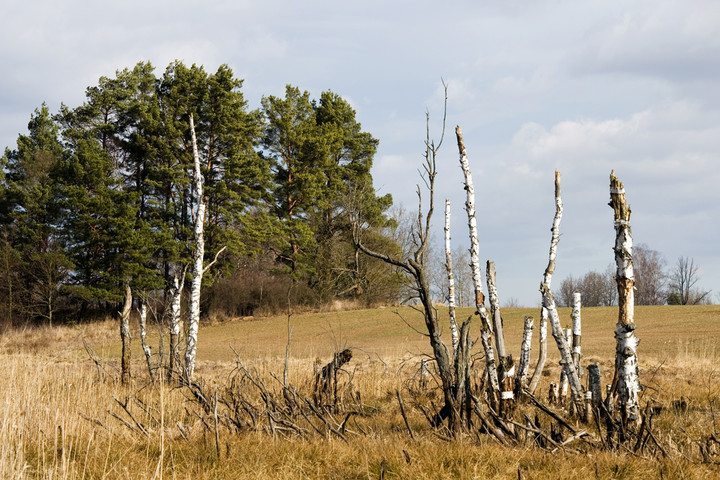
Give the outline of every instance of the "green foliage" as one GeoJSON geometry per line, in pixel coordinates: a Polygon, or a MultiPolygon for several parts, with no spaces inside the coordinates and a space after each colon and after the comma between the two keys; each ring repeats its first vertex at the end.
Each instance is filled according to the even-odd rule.
{"type": "Polygon", "coordinates": [[[284,98],[263,97],[261,109],[250,110],[242,92],[242,83],[225,64],[213,73],[175,61],[159,77],[148,61],[116,72],[87,88],[85,102],[74,109],[63,105],[54,118],[44,104],[32,115],[27,135],[19,135],[16,150],[7,149],[0,162],[0,230],[4,244],[0,276],[5,283],[1,304],[26,318],[52,320],[55,311],[74,304],[92,308],[111,308],[122,299],[124,284],[145,293],[166,288],[175,272],[191,261],[194,202],[191,194],[192,162],[189,115],[195,119],[207,207],[205,235],[207,263],[225,246],[227,250],[204,283],[211,285],[217,276],[232,277],[246,259],[260,253],[276,262],[262,265],[278,280],[286,275],[303,284],[307,302],[368,295],[376,284],[392,293],[395,283],[393,274],[357,256],[351,240],[351,217],[358,214],[379,231],[387,222],[385,212],[392,202],[391,196],[377,197],[370,172],[378,141],[362,129],[351,106],[337,94],[326,90],[317,101],[296,87],[288,86],[284,98]]]}

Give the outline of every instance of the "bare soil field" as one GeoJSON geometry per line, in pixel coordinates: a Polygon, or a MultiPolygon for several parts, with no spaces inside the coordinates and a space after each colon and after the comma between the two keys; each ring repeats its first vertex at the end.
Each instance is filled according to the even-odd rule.
{"type": "MultiPolygon", "coordinates": [[[[514,478],[717,478],[720,473],[715,415],[720,392],[717,365],[720,354],[720,306],[636,307],[643,408],[649,402],[662,408],[651,427],[660,448],[591,448],[579,441],[558,449],[499,445],[492,437],[473,430],[452,440],[430,425],[419,406],[432,404],[436,394],[431,385],[421,392],[417,383],[420,361],[430,355],[421,315],[409,307],[318,313],[293,314],[290,318],[288,381],[299,396],[312,396],[315,363],[326,364],[335,352],[349,347],[354,354],[341,376],[340,409],[328,417],[344,423],[341,437],[315,417],[316,431],[290,433],[261,416],[246,425],[227,426],[222,420],[233,415],[224,406],[216,416],[203,410],[189,388],[150,380],[137,333],[133,332],[133,381],[126,387],[118,382],[120,344],[117,322],[12,331],[0,336],[0,381],[3,386],[0,413],[0,478],[145,479],[159,478],[198,479],[271,478],[375,479],[514,478]],[[403,420],[396,393],[403,397],[408,423],[403,420]],[[97,364],[84,348],[83,339],[98,358],[97,364]]],[[[244,370],[246,379],[259,379],[270,396],[280,392],[288,337],[287,316],[233,320],[200,326],[196,379],[208,397],[227,398],[234,379],[244,370]]],[[[604,384],[612,379],[615,343],[616,308],[584,308],[583,313],[583,365],[599,361],[604,384]]],[[[524,315],[539,316],[539,309],[504,309],[503,314],[506,343],[513,356],[518,356],[524,315]]],[[[558,351],[549,335],[548,359],[536,397],[545,401],[549,382],[558,380],[560,370],[558,351]]],[[[262,398],[247,396],[247,410],[261,412],[262,398]]],[[[149,340],[156,356],[159,339],[156,328],[149,340]]],[[[570,309],[559,310],[564,324],[570,325],[570,309]]],[[[478,376],[482,374],[481,350],[476,346],[478,376]]],[[[531,365],[535,364],[538,338],[534,338],[531,365]]],[[[466,318],[472,311],[460,309],[458,319],[466,318]]],[[[592,434],[594,425],[577,425],[592,434]]],[[[474,325],[471,335],[475,338],[480,330],[474,325]]]]}

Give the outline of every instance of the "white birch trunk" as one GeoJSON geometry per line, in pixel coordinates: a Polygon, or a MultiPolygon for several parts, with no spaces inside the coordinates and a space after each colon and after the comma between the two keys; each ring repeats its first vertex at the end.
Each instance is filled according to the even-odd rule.
{"type": "Polygon", "coordinates": [[[518,364],[518,368],[516,380],[516,397],[519,399],[523,389],[524,389],[527,384],[527,377],[529,369],[530,353],[531,349],[532,333],[534,326],[534,321],[533,317],[525,316],[524,321],[523,337],[522,337],[520,358],[518,364]]]}
{"type": "Polygon", "coordinates": [[[147,307],[144,301],[141,304],[139,314],[139,321],[141,344],[146,360],[149,374],[153,383],[155,380],[155,375],[152,366],[152,361],[151,359],[152,355],[150,346],[147,343],[147,307]]]}
{"type": "Polygon", "coordinates": [[[634,322],[634,275],[632,257],[633,240],[630,225],[630,209],[626,202],[624,186],[617,178],[611,171],[610,180],[610,205],[614,211],[614,226],[616,231],[615,254],[619,312],[615,335],[616,339],[616,357],[615,364],[617,379],[617,388],[618,402],[624,426],[628,421],[635,422],[640,418],[640,410],[638,397],[640,390],[637,350],[638,340],[634,333],[636,326],[634,322]]]}
{"type": "Polygon", "coordinates": [[[540,288],[542,295],[542,306],[546,309],[553,336],[561,354],[561,363],[567,375],[573,401],[576,405],[581,406],[582,398],[582,387],[573,362],[571,347],[565,337],[556,308],[555,302],[550,287],[556,261],[556,252],[559,241],[559,228],[562,216],[563,208],[561,196],[560,172],[555,170],[555,198],[556,210],[551,231],[551,242],[548,265],[545,271],[540,288]]]}
{"type": "MultiPolygon", "coordinates": [[[[568,389],[568,383],[567,370],[563,368],[561,371],[560,380],[560,401],[561,405],[567,405],[568,389]]],[[[571,346],[572,338],[572,329],[564,329],[564,333],[566,342],[571,346]]]]}
{"type": "Polygon", "coordinates": [[[492,332],[492,328],[484,302],[484,295],[482,289],[482,284],[481,271],[479,257],[479,245],[475,207],[475,197],[473,179],[470,171],[469,164],[461,128],[457,125],[456,134],[460,156],[460,162],[465,181],[466,199],[465,205],[468,218],[468,222],[470,245],[470,256],[472,277],[475,290],[475,305],[477,314],[479,314],[483,323],[483,327],[492,332]]]}
{"type": "Polygon", "coordinates": [[[446,198],[445,219],[445,225],[444,229],[445,237],[446,273],[447,271],[448,286],[449,320],[450,324],[452,348],[453,348],[453,363],[455,363],[458,348],[459,336],[455,310],[456,306],[455,289],[455,284],[453,271],[451,247],[450,220],[450,200],[446,198]]]}
{"type": "Polygon", "coordinates": [[[527,390],[532,394],[534,394],[542,374],[547,357],[547,335],[548,313],[546,308],[542,307],[541,310],[541,315],[539,325],[539,347],[538,360],[527,390]]]}
{"type": "Polygon", "coordinates": [[[204,272],[204,223],[206,206],[203,191],[203,179],[201,171],[193,118],[191,114],[190,121],[194,163],[193,194],[196,205],[194,232],[194,242],[195,246],[193,268],[193,276],[191,286],[190,309],[186,353],[185,351],[185,364],[187,379],[191,380],[194,373],[200,313],[200,301],[202,277],[204,272]]]}
{"type": "Polygon", "coordinates": [[[170,342],[169,346],[170,354],[168,373],[168,381],[172,378],[173,373],[180,370],[179,351],[179,340],[182,329],[182,319],[181,315],[182,299],[182,294],[185,283],[186,268],[185,267],[180,275],[176,269],[173,280],[173,285],[170,291],[171,298],[170,303],[170,342]]]}
{"type": "Polygon", "coordinates": [[[495,342],[498,355],[501,359],[505,359],[506,353],[504,342],[504,338],[502,320],[500,310],[498,292],[497,294],[495,267],[494,262],[488,261],[486,265],[486,277],[487,281],[492,320],[495,336],[495,342]]]}
{"type": "Polygon", "coordinates": [[[547,308],[549,316],[549,321],[551,325],[552,334],[555,340],[561,355],[561,364],[567,377],[571,392],[572,400],[576,405],[580,406],[583,396],[583,389],[572,359],[572,353],[570,344],[567,340],[563,331],[552,293],[542,284],[541,288],[543,295],[543,305],[547,308]]]}
{"type": "Polygon", "coordinates": [[[493,392],[499,392],[499,383],[497,371],[497,366],[491,342],[491,333],[488,329],[484,328],[481,331],[481,342],[484,349],[486,360],[486,367],[489,384],[493,392]]]}
{"type": "Polygon", "coordinates": [[[572,319],[572,337],[573,359],[577,371],[579,376],[582,377],[581,358],[581,293],[575,292],[573,295],[573,305],[571,317],[572,319]]]}

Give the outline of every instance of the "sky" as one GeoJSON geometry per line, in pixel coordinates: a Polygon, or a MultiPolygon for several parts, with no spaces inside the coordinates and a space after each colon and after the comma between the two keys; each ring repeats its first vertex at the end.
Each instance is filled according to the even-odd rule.
{"type": "Polygon", "coordinates": [[[151,61],[159,76],[173,60],[204,65],[207,72],[227,63],[244,82],[243,91],[251,108],[259,108],[262,96],[284,94],[285,84],[293,84],[317,97],[329,88],[351,102],[363,127],[380,141],[372,172],[377,190],[408,211],[415,210],[428,113],[431,138],[438,142],[442,134],[443,79],[448,88],[447,127],[440,151],[436,187],[436,239],[442,242],[444,198],[451,200],[453,244],[468,245],[462,178],[454,130],[461,125],[476,189],[481,261],[495,261],[500,303],[513,299],[530,308],[540,304],[539,285],[547,263],[554,209],[554,170],[561,171],[564,209],[553,288],[569,275],[580,276],[591,270],[603,272],[614,262],[613,214],[609,205],[609,174],[613,169],[626,188],[634,240],[662,253],[669,269],[681,256],[691,257],[699,268],[699,286],[712,292],[716,304],[720,301],[720,5],[716,1],[608,0],[499,0],[327,1],[173,0],[106,2],[83,0],[13,2],[2,0],[0,23],[0,148],[15,146],[18,134],[25,133],[30,114],[45,101],[53,112],[63,103],[72,107],[82,104],[86,87],[140,61],[151,61]]]}

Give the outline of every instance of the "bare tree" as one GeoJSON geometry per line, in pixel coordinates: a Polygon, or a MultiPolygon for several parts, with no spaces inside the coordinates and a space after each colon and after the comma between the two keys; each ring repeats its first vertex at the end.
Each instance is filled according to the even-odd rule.
{"type": "Polygon", "coordinates": [[[630,422],[636,422],[640,417],[639,395],[640,388],[637,349],[639,341],[635,334],[634,311],[633,241],[630,223],[631,211],[626,201],[624,186],[611,171],[610,178],[610,205],[614,212],[614,227],[616,231],[616,239],[614,249],[616,265],[616,278],[618,294],[618,320],[615,333],[616,341],[615,377],[613,384],[618,398],[622,422],[625,427],[630,422]]]}
{"type": "Polygon", "coordinates": [[[701,304],[709,299],[711,291],[705,291],[696,286],[699,280],[699,267],[694,264],[694,259],[680,256],[669,276],[668,295],[667,300],[669,304],[689,305],[701,304]]]}
{"type": "Polygon", "coordinates": [[[665,303],[667,299],[665,292],[666,277],[663,271],[665,261],[660,252],[650,249],[647,244],[640,243],[635,245],[633,253],[633,262],[636,285],[635,301],[637,305],[661,305],[665,303]]]}
{"type": "Polygon", "coordinates": [[[614,277],[614,269],[610,269],[604,273],[593,271],[588,272],[583,276],[578,278],[571,276],[566,277],[561,283],[559,289],[554,293],[556,300],[558,306],[570,307],[573,306],[573,296],[575,292],[581,293],[583,298],[583,305],[588,307],[603,306],[611,306],[616,303],[617,293],[614,277]]]}
{"type": "MultiPolygon", "coordinates": [[[[550,289],[550,285],[556,262],[556,253],[559,240],[559,229],[563,208],[561,196],[560,172],[555,170],[555,198],[556,210],[551,231],[551,242],[548,265],[545,270],[540,288],[542,294],[541,327],[544,319],[551,327],[551,331],[561,355],[561,363],[563,372],[569,383],[573,402],[580,412],[583,392],[578,373],[572,358],[571,343],[568,342],[561,325],[554,298],[550,289]]],[[[541,372],[545,359],[541,357],[543,350],[541,346],[541,356],[533,376],[541,372]]],[[[531,389],[536,385],[534,378],[531,382],[531,389]]]]}
{"type": "Polygon", "coordinates": [[[434,198],[435,178],[437,173],[436,158],[444,136],[444,119],[442,136],[437,145],[429,137],[429,114],[426,118],[428,126],[426,138],[422,177],[428,196],[426,210],[423,216],[422,189],[418,186],[417,190],[419,207],[417,216],[412,229],[411,248],[400,256],[381,253],[368,248],[363,242],[363,229],[366,225],[356,210],[353,215],[353,236],[356,246],[365,254],[383,261],[396,267],[410,279],[416,297],[420,303],[430,343],[436,363],[443,394],[444,405],[436,421],[439,425],[443,418],[447,418],[450,431],[457,432],[461,427],[461,413],[468,404],[467,400],[469,393],[469,364],[470,360],[469,319],[460,326],[458,349],[455,353],[456,361],[453,366],[452,356],[441,337],[441,329],[438,313],[432,303],[428,271],[427,251],[430,235],[431,220],[434,210],[434,198]]]}

